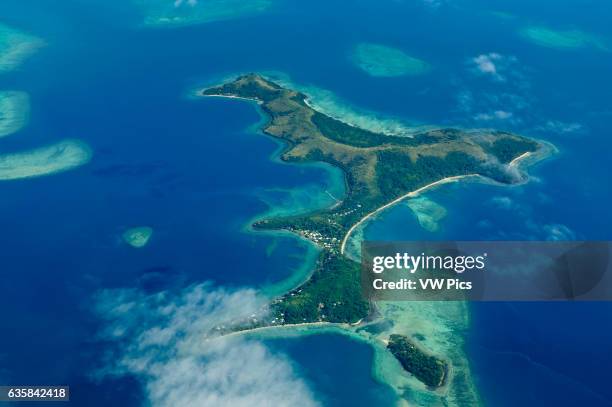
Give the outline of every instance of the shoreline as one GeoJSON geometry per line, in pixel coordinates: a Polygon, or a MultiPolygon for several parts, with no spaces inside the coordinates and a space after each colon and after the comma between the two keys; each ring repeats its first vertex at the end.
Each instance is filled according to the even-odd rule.
{"type": "MultiPolygon", "coordinates": [[[[398,368],[397,360],[388,353],[384,341],[379,334],[367,332],[357,332],[357,328],[363,325],[363,321],[358,321],[354,324],[318,321],[310,322],[261,326],[228,333],[220,336],[226,338],[253,335],[288,337],[314,334],[324,331],[333,331],[339,334],[354,338],[369,344],[375,352],[372,376],[375,380],[388,385],[395,391],[399,399],[402,400],[401,388],[414,385],[417,390],[412,400],[418,400],[420,396],[427,400],[431,397],[449,398],[456,401],[463,399],[462,393],[457,393],[459,388],[451,387],[452,378],[455,376],[454,365],[466,367],[465,355],[461,352],[450,351],[435,341],[431,343],[427,342],[426,349],[430,350],[439,348],[449,361],[449,370],[445,373],[442,386],[434,390],[423,390],[419,381],[412,375],[398,368]]],[[[468,179],[478,179],[484,182],[496,183],[493,180],[479,174],[466,174],[447,177],[440,179],[408,192],[368,213],[351,226],[344,236],[340,248],[340,256],[347,256],[346,246],[356,229],[378,214],[404,200],[417,196],[431,188],[468,179]]],[[[525,152],[512,160],[504,166],[520,171],[553,155],[557,150],[552,144],[538,140],[543,147],[533,152],[525,152]]],[[[307,272],[301,268],[298,279],[289,278],[274,288],[287,288],[287,281],[303,280],[296,288],[311,279],[314,269],[307,272]]],[[[259,105],[264,104],[259,99],[228,95],[205,95],[201,89],[196,95],[203,97],[220,97],[255,102],[259,105]]],[[[460,376],[469,381],[465,390],[467,399],[477,402],[480,398],[470,378],[460,376]]],[[[273,234],[286,233],[312,244],[313,241],[292,231],[266,231],[273,234]]],[[[331,207],[339,205],[345,199],[339,200],[327,191],[323,191],[336,201],[331,207]]],[[[431,311],[433,316],[439,316],[447,307],[431,311]]],[[[528,173],[516,184],[522,184],[529,181],[528,173]]],[[[260,219],[270,215],[270,211],[255,217],[260,219]]],[[[466,338],[463,334],[460,339],[453,339],[452,343],[460,342],[466,338]]],[[[253,233],[252,222],[246,228],[253,233]]],[[[511,186],[515,183],[499,183],[504,186],[511,186]]],[[[399,324],[396,328],[405,328],[410,327],[399,324]]],[[[398,315],[385,314],[390,319],[398,315]]],[[[385,333],[393,333],[395,329],[389,331],[385,328],[385,333]]],[[[430,327],[424,324],[420,330],[430,327]]],[[[468,367],[466,375],[470,375],[468,367]]],[[[310,100],[306,99],[307,106],[310,100]]],[[[317,111],[313,106],[308,106],[317,111]]],[[[346,171],[344,177],[346,182],[346,171]]]]}
{"type": "Polygon", "coordinates": [[[262,326],[260,327],[235,331],[225,334],[220,335],[219,338],[227,338],[244,336],[264,332],[291,330],[297,330],[301,328],[311,329],[328,328],[332,329],[335,328],[342,332],[350,325],[346,324],[342,324],[321,321],[317,322],[310,322],[295,324],[274,325],[262,326]]]}
{"type": "MultiPolygon", "coordinates": [[[[324,114],[349,126],[357,128],[365,128],[358,124],[350,121],[340,115],[334,115],[325,111],[325,109],[318,107],[316,103],[312,101],[310,97],[308,96],[304,99],[304,103],[310,108],[322,114],[324,114]]],[[[403,137],[410,138],[414,138],[414,135],[418,133],[422,129],[412,128],[407,128],[405,132],[396,132],[385,130],[381,130],[381,134],[388,136],[403,137]]]]}
{"type": "MultiPolygon", "coordinates": [[[[341,243],[340,250],[340,255],[345,255],[346,246],[354,230],[372,217],[390,207],[408,198],[414,197],[427,190],[436,186],[459,181],[466,178],[485,178],[478,174],[467,174],[462,175],[447,177],[431,183],[417,189],[409,192],[365,215],[347,231],[341,243]]],[[[508,168],[516,168],[520,170],[523,163],[528,166],[552,156],[558,150],[551,144],[542,140],[537,140],[544,146],[543,151],[526,152],[510,161],[507,165],[508,168]]],[[[257,99],[231,95],[209,95],[202,93],[207,89],[200,89],[195,94],[200,97],[215,97],[231,99],[244,100],[261,105],[263,102],[257,99]]],[[[310,100],[306,98],[305,103],[314,110],[318,111],[315,107],[310,104],[310,100]]],[[[343,200],[337,200],[330,208],[336,207],[341,204],[343,200]]],[[[527,175],[524,180],[518,184],[528,183],[529,178],[527,175]]],[[[344,122],[347,125],[354,126],[353,124],[344,122]]]]}
{"type": "Polygon", "coordinates": [[[479,174],[469,174],[465,175],[461,175],[444,178],[426,185],[415,190],[409,192],[382,206],[367,214],[351,227],[347,232],[341,244],[340,250],[340,254],[344,255],[346,246],[352,232],[360,225],[378,213],[408,198],[417,196],[424,191],[439,185],[456,182],[464,178],[481,177],[479,174]]]}
{"type": "MultiPolygon", "coordinates": [[[[346,247],[351,235],[356,228],[378,213],[408,198],[414,197],[427,190],[436,186],[460,181],[469,178],[477,178],[497,184],[498,183],[483,176],[478,174],[469,174],[456,176],[447,177],[426,185],[408,193],[386,204],[367,214],[350,228],[346,234],[341,244],[340,253],[344,256],[346,247]]],[[[559,151],[554,145],[543,140],[537,140],[543,147],[538,151],[526,152],[513,159],[507,164],[508,168],[516,168],[526,172],[524,167],[531,166],[546,159],[551,157],[559,151]]],[[[529,174],[526,173],[525,179],[515,184],[511,184],[499,183],[499,185],[505,186],[522,185],[529,182],[529,174]]]]}
{"type": "Polygon", "coordinates": [[[202,89],[196,92],[196,96],[201,97],[213,97],[222,98],[233,99],[244,100],[257,103],[257,104],[261,104],[263,103],[259,100],[255,98],[250,98],[237,96],[229,95],[210,95],[202,93],[207,89],[202,89]]]}
{"type": "Polygon", "coordinates": [[[298,323],[273,325],[261,326],[256,328],[246,329],[238,331],[234,331],[220,336],[224,337],[247,335],[252,333],[279,330],[284,330],[304,328],[312,329],[323,328],[337,329],[341,332],[352,332],[350,328],[359,328],[362,324],[363,318],[353,323],[338,323],[323,321],[298,323]]]}
{"type": "Polygon", "coordinates": [[[526,159],[532,155],[534,153],[530,152],[525,152],[508,163],[508,166],[511,167],[516,167],[521,164],[520,163],[521,161],[526,159]]]}

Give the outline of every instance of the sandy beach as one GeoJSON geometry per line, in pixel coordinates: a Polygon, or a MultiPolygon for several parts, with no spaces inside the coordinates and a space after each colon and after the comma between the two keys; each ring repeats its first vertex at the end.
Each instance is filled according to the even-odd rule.
{"type": "Polygon", "coordinates": [[[348,324],[343,324],[320,321],[321,322],[309,322],[297,324],[284,324],[263,326],[255,328],[235,331],[225,334],[220,335],[220,337],[225,338],[237,336],[250,335],[258,332],[269,331],[277,331],[292,330],[296,328],[321,328],[325,327],[329,328],[333,327],[338,328],[345,328],[351,326],[348,324]]]}
{"type": "Polygon", "coordinates": [[[526,152],[515,158],[508,164],[510,167],[514,167],[518,165],[523,160],[527,158],[533,154],[532,152],[526,152]]]}
{"type": "Polygon", "coordinates": [[[257,104],[261,104],[263,103],[259,100],[254,98],[249,98],[237,96],[229,95],[213,95],[203,94],[204,90],[200,90],[202,91],[197,92],[197,95],[201,97],[215,97],[232,99],[247,100],[245,101],[256,102],[257,104]]]}
{"type": "Polygon", "coordinates": [[[424,186],[408,193],[371,212],[366,215],[349,229],[344,238],[341,245],[341,254],[344,254],[346,244],[351,234],[357,227],[376,214],[396,204],[405,199],[416,196],[424,191],[439,185],[458,181],[465,178],[472,177],[481,177],[477,174],[470,174],[466,175],[463,175],[444,178],[424,186]]]}

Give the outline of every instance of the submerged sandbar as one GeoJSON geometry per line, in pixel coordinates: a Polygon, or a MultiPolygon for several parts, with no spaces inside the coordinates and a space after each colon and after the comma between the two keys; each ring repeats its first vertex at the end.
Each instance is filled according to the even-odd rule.
{"type": "Polygon", "coordinates": [[[590,33],[575,29],[569,30],[555,30],[542,26],[528,26],[520,29],[519,34],[528,41],[540,46],[563,50],[586,48],[590,47],[598,49],[602,51],[611,51],[603,40],[599,37],[590,33]]]}
{"type": "Polygon", "coordinates": [[[153,27],[163,27],[182,26],[214,22],[234,19],[256,14],[265,11],[271,4],[272,0],[209,0],[205,1],[183,0],[170,1],[164,0],[135,0],[136,4],[140,7],[144,16],[144,26],[153,27]]]}
{"type": "Polygon", "coordinates": [[[13,134],[23,128],[27,122],[29,114],[29,97],[25,92],[9,91],[0,91],[0,138],[13,134]]]}
{"type": "Polygon", "coordinates": [[[412,210],[420,226],[424,229],[430,232],[436,232],[439,228],[439,221],[445,217],[447,213],[446,209],[440,205],[426,197],[416,197],[406,201],[407,206],[412,210]]]}
{"type": "Polygon", "coordinates": [[[371,76],[380,77],[394,77],[408,75],[419,75],[425,73],[430,69],[429,64],[422,60],[411,56],[398,49],[379,44],[367,43],[361,43],[356,46],[352,54],[351,58],[356,65],[371,76]]]}
{"type": "Polygon", "coordinates": [[[0,155],[0,180],[13,180],[43,176],[65,171],[78,167],[90,161],[92,152],[88,145],[83,142],[76,140],[65,140],[54,144],[36,149],[13,153],[0,155]]]}
{"type": "Polygon", "coordinates": [[[0,74],[6,72],[10,71],[18,67],[24,60],[30,56],[39,48],[43,45],[43,41],[38,38],[24,33],[6,25],[0,23],[0,74]]]}
{"type": "Polygon", "coordinates": [[[137,227],[126,230],[122,235],[123,240],[132,247],[137,248],[141,248],[147,245],[150,240],[153,233],[153,228],[146,226],[137,227]]]}

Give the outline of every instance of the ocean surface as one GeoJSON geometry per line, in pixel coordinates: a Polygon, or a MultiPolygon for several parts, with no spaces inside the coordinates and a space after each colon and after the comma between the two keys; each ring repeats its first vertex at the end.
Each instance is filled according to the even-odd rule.
{"type": "MultiPolygon", "coordinates": [[[[423,196],[444,208],[428,231],[404,202],[389,210],[365,228],[367,239],[547,240],[611,239],[612,221],[609,211],[612,196],[610,147],[612,53],[592,46],[550,47],[528,41],[519,34],[522,26],[543,26],[559,30],[583,29],[612,45],[612,8],[607,1],[530,2],[524,1],[358,1],[351,5],[338,1],[273,1],[268,9],[251,15],[179,27],[143,27],[146,10],[136,1],[69,0],[1,1],[0,22],[41,38],[46,45],[14,71],[0,74],[0,89],[28,92],[31,106],[27,127],[0,141],[0,154],[21,151],[71,138],[87,142],[94,154],[89,164],[65,173],[0,183],[0,314],[4,326],[0,340],[0,382],[14,384],[70,384],[74,406],[139,405],[145,397],[140,377],[96,377],[110,345],[98,336],[105,323],[95,311],[98,294],[103,290],[132,288],[148,294],[204,282],[229,290],[247,287],[276,291],[306,277],[317,251],[309,244],[289,235],[254,233],[247,228],[251,220],[270,212],[311,209],[332,204],[344,190],[338,170],[322,165],[300,166],[283,164],[275,157],[281,145],[256,131],[262,118],[252,104],[233,100],[193,98],[191,91],[233,74],[253,71],[274,72],[306,90],[335,113],[355,112],[381,126],[374,116],[405,123],[499,128],[551,141],[560,149],[555,157],[534,167],[528,185],[508,188],[469,183],[444,186],[423,196]],[[351,54],[359,43],[385,44],[427,62],[432,69],[418,76],[380,77],[369,75],[354,64],[351,54]],[[120,240],[127,228],[145,225],[155,229],[150,244],[136,250],[120,240]],[[495,63],[495,71],[481,69],[479,55],[495,63]]],[[[472,304],[470,333],[465,347],[484,403],[497,406],[536,405],[612,406],[612,388],[605,383],[612,358],[612,306],[608,304],[472,304]]],[[[392,399],[389,387],[372,379],[372,351],[368,346],[334,334],[263,341],[272,351],[284,355],[318,400],[327,405],[385,405],[392,399]]]]}

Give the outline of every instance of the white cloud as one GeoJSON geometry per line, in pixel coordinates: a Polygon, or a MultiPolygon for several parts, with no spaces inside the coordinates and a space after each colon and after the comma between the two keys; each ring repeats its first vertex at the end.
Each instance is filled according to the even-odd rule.
{"type": "Polygon", "coordinates": [[[492,125],[508,128],[523,126],[526,122],[530,122],[534,114],[533,104],[534,100],[531,90],[531,84],[525,72],[526,67],[519,64],[517,59],[512,56],[506,56],[495,52],[491,52],[468,59],[467,65],[471,75],[465,77],[457,95],[457,111],[471,127],[477,122],[493,122],[492,125]],[[483,77],[491,80],[482,81],[483,77]]]}
{"type": "Polygon", "coordinates": [[[482,163],[483,168],[488,168],[494,171],[494,172],[498,172],[504,175],[506,180],[510,183],[514,183],[525,182],[527,174],[518,167],[520,166],[511,166],[507,164],[500,162],[497,158],[493,156],[488,156],[482,163]]]}
{"type": "Polygon", "coordinates": [[[482,54],[474,58],[473,57],[473,61],[476,65],[479,71],[483,73],[489,74],[498,75],[497,68],[495,62],[502,58],[500,54],[494,53],[490,53],[488,54],[482,54]]]}
{"type": "Polygon", "coordinates": [[[571,122],[570,123],[559,121],[553,120],[549,120],[543,125],[537,127],[537,130],[548,133],[553,133],[561,135],[568,135],[579,134],[584,133],[585,129],[583,125],[579,123],[571,122]]]}
{"type": "MultiPolygon", "coordinates": [[[[443,6],[447,5],[450,1],[451,0],[420,0],[421,4],[429,9],[434,10],[436,10],[443,6]]],[[[393,0],[394,2],[399,3],[414,3],[414,0],[393,0]]]]}
{"type": "Polygon", "coordinates": [[[469,89],[465,89],[458,93],[456,97],[457,103],[457,109],[462,112],[470,112],[474,110],[475,101],[473,93],[469,89]]]}
{"type": "Polygon", "coordinates": [[[428,7],[435,8],[437,8],[441,6],[445,2],[442,0],[423,0],[423,4],[428,7]]]}
{"type": "Polygon", "coordinates": [[[474,116],[474,119],[480,121],[504,120],[505,120],[509,119],[513,117],[513,113],[511,112],[506,111],[502,110],[498,110],[488,113],[480,113],[474,116]]]}
{"type": "Polygon", "coordinates": [[[512,117],[514,113],[501,110],[498,110],[494,112],[495,119],[496,118],[502,120],[508,119],[512,117]]]}
{"type": "Polygon", "coordinates": [[[576,236],[575,232],[571,230],[568,226],[561,224],[548,224],[541,227],[545,233],[546,240],[555,241],[569,241],[576,240],[576,236]]]}
{"type": "Polygon", "coordinates": [[[253,290],[226,291],[213,289],[206,284],[191,287],[175,294],[167,292],[151,295],[135,290],[107,290],[98,295],[96,311],[107,323],[100,339],[113,342],[114,346],[106,361],[105,366],[97,372],[96,377],[115,376],[136,376],[143,384],[148,405],[181,407],[268,406],[316,406],[317,402],[304,382],[298,377],[289,360],[282,355],[274,354],[261,343],[239,337],[221,337],[216,333],[219,326],[242,320],[265,309],[266,299],[258,296],[253,290]]]}
{"type": "Polygon", "coordinates": [[[483,219],[477,222],[477,226],[480,228],[487,229],[489,229],[493,227],[493,225],[491,221],[487,219],[483,219]]]}
{"type": "Polygon", "coordinates": [[[456,99],[457,103],[456,113],[460,115],[459,119],[469,126],[480,125],[484,122],[493,122],[484,126],[493,125],[503,129],[511,130],[517,128],[523,128],[534,121],[537,111],[534,107],[535,99],[532,92],[528,66],[520,64],[516,57],[495,52],[488,52],[467,59],[466,65],[469,75],[455,79],[455,84],[459,86],[456,99]]]}
{"type": "Polygon", "coordinates": [[[174,2],[174,6],[177,7],[179,7],[185,4],[192,7],[197,5],[198,1],[199,0],[175,0],[174,2]]]}
{"type": "Polygon", "coordinates": [[[577,239],[577,234],[571,228],[566,225],[557,223],[538,223],[531,219],[527,219],[525,222],[525,226],[529,233],[524,240],[556,241],[572,241],[577,239]]]}
{"type": "Polygon", "coordinates": [[[471,59],[470,62],[476,72],[490,77],[498,81],[505,81],[507,73],[512,73],[512,66],[517,58],[504,56],[498,53],[492,52],[487,54],[481,54],[471,59]]]}
{"type": "Polygon", "coordinates": [[[514,207],[514,203],[512,199],[506,196],[496,196],[492,198],[491,197],[491,202],[496,206],[502,209],[510,210],[514,207]]]}

